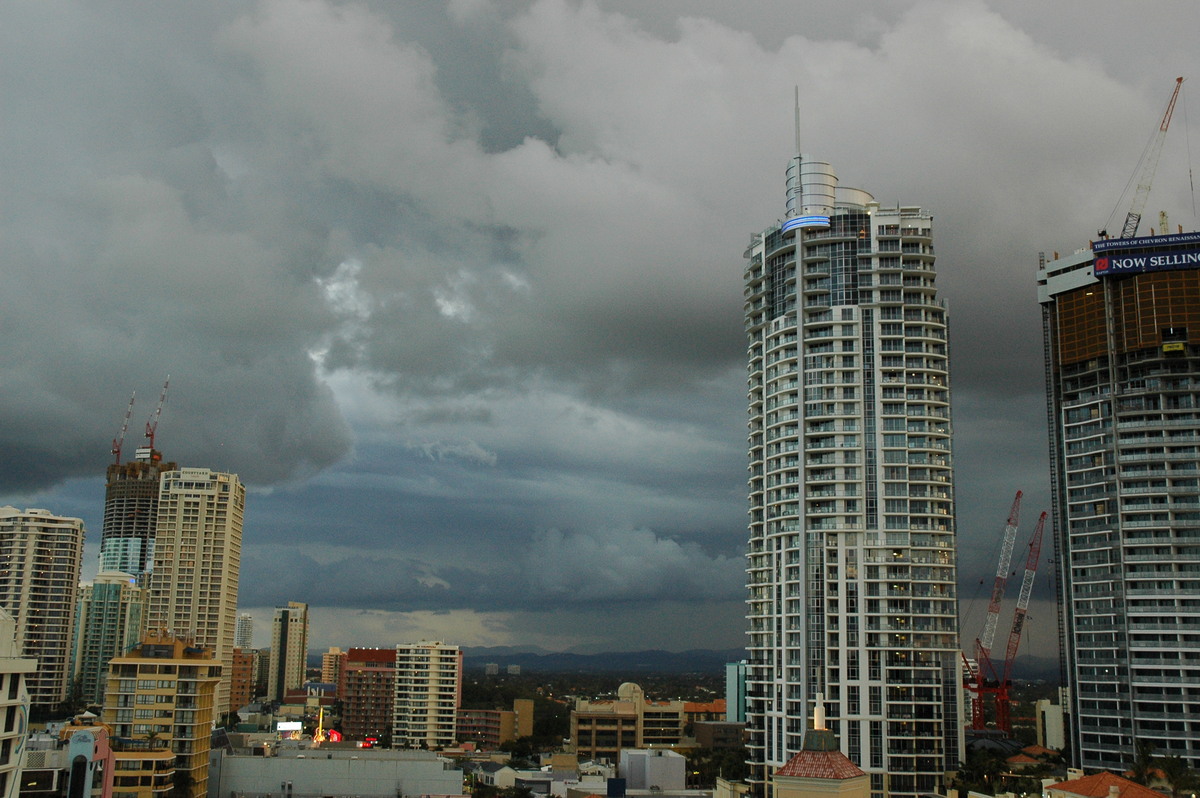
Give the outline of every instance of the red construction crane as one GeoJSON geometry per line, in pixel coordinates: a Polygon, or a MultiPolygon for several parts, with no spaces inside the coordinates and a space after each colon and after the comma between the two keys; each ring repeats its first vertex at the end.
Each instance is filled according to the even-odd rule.
{"type": "Polygon", "coordinates": [[[973,666],[964,653],[963,657],[967,667],[965,679],[965,686],[971,701],[972,729],[985,729],[984,696],[988,691],[988,684],[994,684],[999,678],[991,662],[990,655],[1001,604],[1006,586],[1017,530],[1022,492],[1017,491],[1006,523],[990,602],[982,636],[975,640],[975,661],[973,666]]]}
{"type": "Polygon", "coordinates": [[[1124,239],[1135,237],[1143,210],[1151,188],[1165,137],[1184,78],[1179,76],[1156,135],[1148,146],[1142,160],[1142,175],[1134,195],[1133,202],[1126,218],[1120,238],[1124,239]]]}
{"type": "Polygon", "coordinates": [[[129,403],[118,437],[114,438],[112,444],[111,453],[114,457],[114,463],[119,466],[123,442],[127,431],[136,395],[136,392],[134,392],[129,403]]]}
{"type": "Polygon", "coordinates": [[[1029,545],[1029,550],[1022,585],[1014,615],[1000,682],[1000,690],[997,694],[997,727],[1011,734],[1010,705],[1008,697],[1008,688],[1011,683],[1011,671],[1018,650],[1031,596],[1034,579],[1036,575],[1047,513],[1042,511],[1029,545]]]}
{"type": "Polygon", "coordinates": [[[145,436],[148,440],[149,449],[153,452],[155,444],[155,436],[158,422],[166,399],[169,382],[169,374],[163,386],[155,412],[147,422],[145,432],[145,436]]]}
{"type": "Polygon", "coordinates": [[[976,641],[982,651],[990,654],[996,628],[1000,608],[1007,581],[1017,530],[1022,492],[1017,492],[1007,520],[990,603],[982,637],[976,641]]]}

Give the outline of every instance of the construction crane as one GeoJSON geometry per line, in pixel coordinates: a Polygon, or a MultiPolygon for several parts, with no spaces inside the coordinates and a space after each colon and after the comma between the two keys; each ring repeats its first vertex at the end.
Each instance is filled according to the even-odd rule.
{"type": "Polygon", "coordinates": [[[967,659],[964,652],[963,658],[967,666],[965,683],[971,702],[972,729],[985,729],[984,697],[988,690],[988,685],[996,682],[998,677],[991,662],[990,655],[1001,604],[1006,587],[1019,518],[1022,491],[1017,491],[1006,522],[997,568],[983,633],[975,640],[974,663],[967,659]]]}
{"type": "Polygon", "coordinates": [[[1039,560],[1043,534],[1047,513],[1042,511],[1029,544],[1029,550],[1024,575],[1011,629],[996,701],[997,707],[997,727],[1011,734],[1010,703],[1008,696],[1008,688],[1011,683],[1011,671],[1019,646],[1028,609],[1039,560]]]}
{"type": "Polygon", "coordinates": [[[1007,581],[1019,518],[1020,503],[1023,495],[1021,491],[1017,492],[1007,520],[991,598],[985,623],[983,635],[977,642],[983,652],[990,653],[997,624],[1000,607],[1007,581]]]}
{"type": "Polygon", "coordinates": [[[120,459],[123,443],[128,427],[136,395],[136,390],[132,395],[118,436],[113,439],[111,453],[114,457],[114,464],[120,465],[120,459]]]}
{"type": "Polygon", "coordinates": [[[147,422],[145,430],[145,436],[148,440],[148,446],[152,453],[155,445],[155,436],[158,422],[166,399],[169,382],[169,374],[164,383],[156,409],[152,416],[147,422]]]}
{"type": "Polygon", "coordinates": [[[1165,137],[1184,78],[1178,77],[1158,131],[1144,155],[1142,173],[1129,211],[1126,218],[1120,238],[1124,239],[1135,237],[1143,210],[1147,200],[1155,174],[1165,137]]]}
{"type": "MultiPolygon", "coordinates": [[[[991,657],[990,646],[985,647],[982,640],[976,639],[976,660],[974,665],[962,654],[967,666],[964,685],[971,702],[971,729],[982,730],[986,728],[985,704],[990,699],[994,701],[997,728],[1011,735],[1011,724],[1009,690],[1013,664],[1015,660],[1027,615],[1040,554],[1047,512],[1042,512],[1028,546],[1029,550],[1021,588],[1017,602],[1004,659],[997,668],[991,657]]],[[[1006,528],[1006,540],[1010,529],[1015,537],[1016,516],[1021,495],[1019,492],[1006,528]]],[[[1006,584],[1008,564],[1011,558],[1012,546],[1007,544],[1000,557],[1006,584]]],[[[995,588],[993,594],[994,603],[999,604],[995,588]]],[[[1004,586],[997,584],[1002,598],[1004,586]]]]}

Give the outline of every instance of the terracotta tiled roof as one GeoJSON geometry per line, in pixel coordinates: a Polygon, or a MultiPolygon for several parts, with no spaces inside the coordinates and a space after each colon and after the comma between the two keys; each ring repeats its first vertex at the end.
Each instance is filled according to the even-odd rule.
{"type": "Polygon", "coordinates": [[[703,712],[726,712],[726,699],[716,699],[710,702],[685,702],[684,708],[686,712],[692,713],[703,712]]]}
{"type": "Polygon", "coordinates": [[[1021,749],[1024,753],[1034,757],[1053,756],[1058,756],[1061,752],[1038,745],[1031,745],[1021,749]]]}
{"type": "Polygon", "coordinates": [[[775,776],[809,778],[832,779],[841,780],[864,776],[864,772],[839,751],[801,751],[776,772],[775,776]]]}
{"type": "Polygon", "coordinates": [[[1110,786],[1117,786],[1120,798],[1163,798],[1161,793],[1109,772],[1103,771],[1096,774],[1073,780],[1050,785],[1047,789],[1057,790],[1086,798],[1108,798],[1110,786]]]}
{"type": "Polygon", "coordinates": [[[1039,760],[1024,753],[1019,753],[1007,758],[1005,762],[1012,764],[1037,764],[1039,760]]]}

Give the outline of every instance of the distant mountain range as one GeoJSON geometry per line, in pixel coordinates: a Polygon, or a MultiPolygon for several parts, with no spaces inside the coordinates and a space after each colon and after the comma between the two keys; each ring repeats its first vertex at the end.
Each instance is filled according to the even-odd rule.
{"type": "MultiPolygon", "coordinates": [[[[482,669],[486,664],[495,663],[503,669],[509,665],[519,665],[524,672],[636,674],[641,673],[722,673],[727,663],[740,661],[746,657],[745,649],[705,649],[674,652],[655,650],[589,653],[553,652],[533,647],[464,647],[464,664],[467,669],[482,669]]],[[[1054,683],[1059,682],[1059,661],[1057,657],[1042,657],[1023,655],[1018,657],[1012,672],[1016,679],[1054,683]]],[[[319,668],[321,664],[321,653],[309,653],[308,667],[319,668]]]]}
{"type": "MultiPolygon", "coordinates": [[[[586,654],[548,651],[529,648],[497,647],[464,647],[464,665],[469,669],[483,668],[488,663],[498,664],[502,669],[509,665],[520,665],[523,671],[601,673],[721,673],[727,663],[740,661],[746,657],[745,649],[692,650],[683,652],[654,650],[586,654]]],[[[1013,670],[1014,677],[1024,680],[1056,683],[1059,679],[1059,661],[1057,657],[1039,657],[1026,655],[1017,657],[1013,670]]]]}
{"type": "Polygon", "coordinates": [[[745,657],[745,649],[709,650],[695,650],[680,652],[657,650],[587,654],[520,649],[507,647],[465,647],[464,652],[464,665],[468,668],[483,668],[485,664],[495,663],[501,666],[520,665],[523,671],[600,673],[723,673],[725,663],[739,661],[745,657]]]}

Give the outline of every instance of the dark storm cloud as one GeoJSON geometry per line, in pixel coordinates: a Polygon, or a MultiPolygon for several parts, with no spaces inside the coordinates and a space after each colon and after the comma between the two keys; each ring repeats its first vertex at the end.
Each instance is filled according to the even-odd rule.
{"type": "Polygon", "coordinates": [[[419,559],[375,555],[366,569],[361,554],[323,562],[284,546],[259,546],[243,558],[243,567],[252,575],[239,598],[244,605],[257,606],[275,602],[280,584],[294,584],[314,602],[335,607],[370,606],[381,610],[404,611],[459,609],[502,611],[540,611],[550,604],[563,610],[633,604],[648,608],[664,600],[704,602],[713,600],[738,601],[742,592],[740,556],[710,558],[696,546],[660,538],[648,530],[598,530],[583,534],[552,530],[535,535],[528,545],[497,561],[472,561],[470,556],[459,556],[457,564],[437,566],[419,559]]]}
{"type": "MultiPolygon", "coordinates": [[[[976,582],[1015,488],[1026,489],[1029,518],[1048,503],[1040,331],[1033,279],[1039,251],[1074,249],[1107,220],[1176,75],[1196,72],[1193,4],[1135,17],[1123,3],[1100,3],[1090,15],[1033,1],[816,4],[798,21],[793,4],[535,2],[359,3],[229,0],[201,5],[44,3],[5,8],[0,63],[7,76],[0,154],[0,445],[0,492],[8,501],[77,507],[77,475],[99,475],[130,391],[140,394],[129,442],[136,439],[167,373],[173,384],[158,439],[168,458],[239,472],[254,488],[247,512],[244,605],[307,600],[364,634],[460,633],[477,644],[553,628],[561,644],[626,646],[683,625],[682,596],[725,624],[714,635],[737,638],[745,523],[745,388],[740,255],[750,236],[783,214],[783,168],[793,149],[792,87],[801,86],[803,147],[886,204],[920,204],[935,214],[940,289],[950,304],[958,504],[965,587],[976,582]],[[571,623],[591,626],[610,611],[628,627],[572,636],[571,623]],[[570,608],[549,623],[534,597],[570,608]],[[357,562],[381,566],[356,591],[357,562]]],[[[1168,142],[1152,200],[1185,222],[1184,156],[1168,142]]]]}

